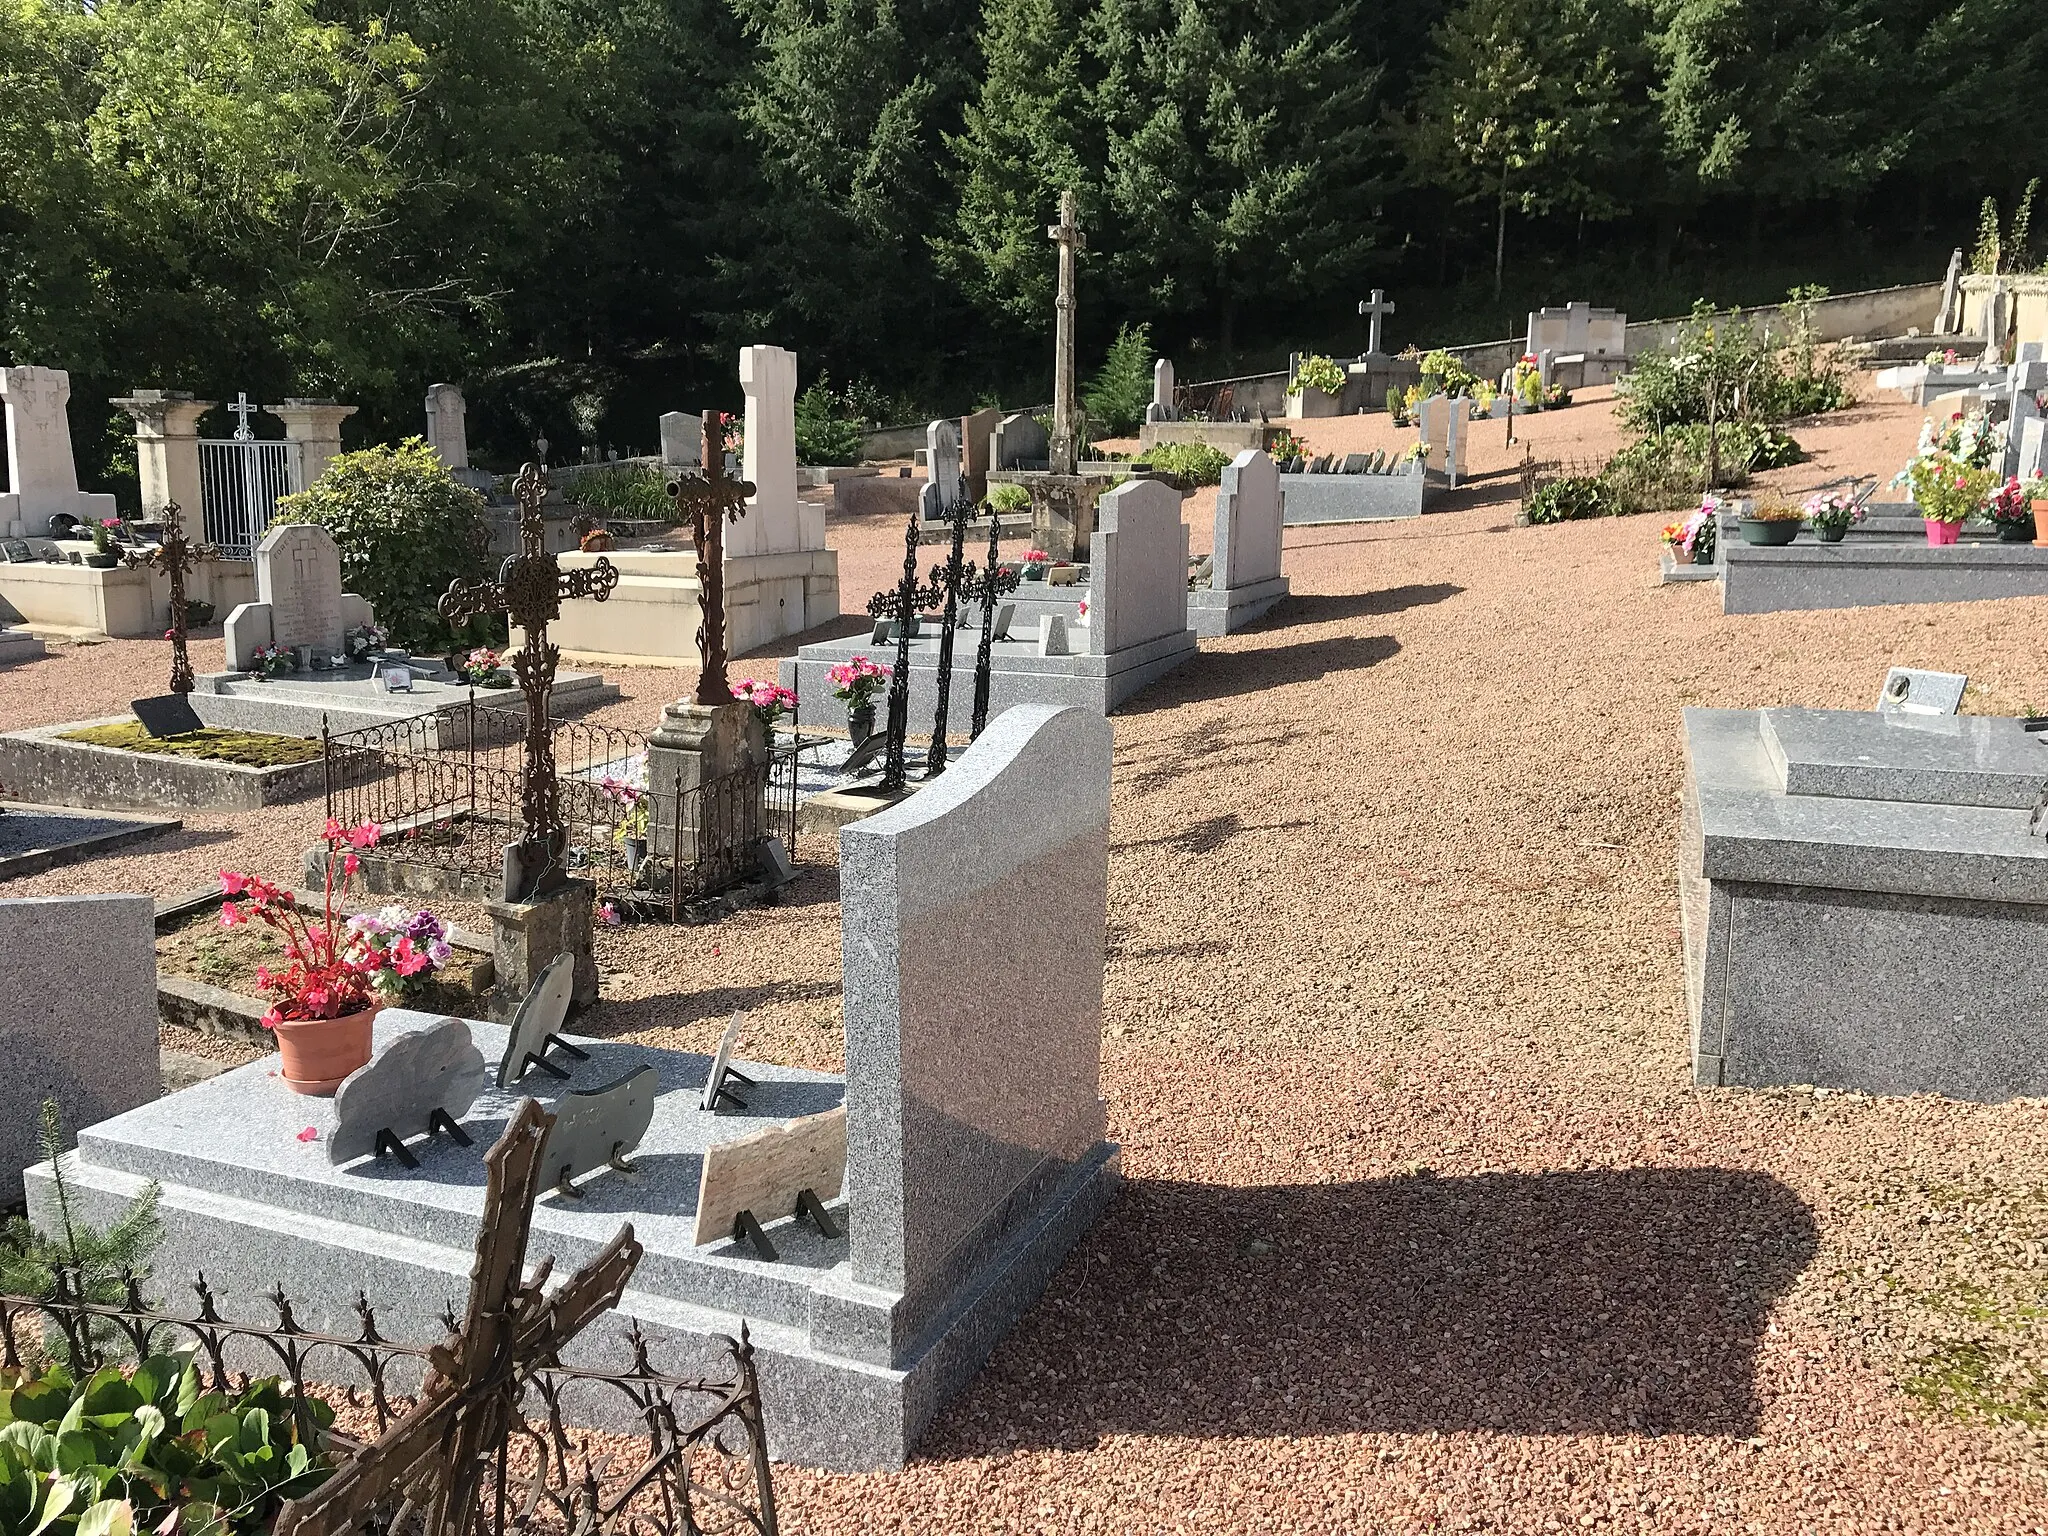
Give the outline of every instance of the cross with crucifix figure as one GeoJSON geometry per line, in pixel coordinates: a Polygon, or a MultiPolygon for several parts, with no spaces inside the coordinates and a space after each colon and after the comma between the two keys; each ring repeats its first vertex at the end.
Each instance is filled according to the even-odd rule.
{"type": "Polygon", "coordinates": [[[1369,336],[1367,356],[1376,356],[1381,354],[1382,321],[1384,316],[1394,313],[1396,308],[1394,303],[1385,299],[1383,290],[1375,288],[1369,300],[1361,300],[1358,307],[1359,314],[1369,318],[1369,336]]]}
{"type": "Polygon", "coordinates": [[[700,671],[694,702],[700,705],[720,705],[733,702],[727,672],[723,576],[723,525],[740,519],[756,489],[751,482],[730,478],[725,474],[724,414],[706,411],[702,427],[702,477],[683,476],[666,486],[679,520],[688,520],[697,560],[700,622],[696,637],[700,658],[700,671]]]}
{"type": "Polygon", "coordinates": [[[130,567],[151,567],[168,576],[170,625],[166,635],[172,645],[172,663],[169,686],[172,694],[191,694],[196,686],[188,652],[186,578],[200,560],[218,558],[211,545],[190,543],[183,530],[181,509],[175,501],[166,502],[162,512],[162,532],[158,546],[147,552],[128,552],[123,563],[130,567]]]}
{"type": "Polygon", "coordinates": [[[1049,451],[1049,471],[1055,475],[1075,475],[1079,457],[1075,416],[1076,394],[1076,257],[1087,243],[1077,217],[1077,201],[1072,190],[1061,195],[1060,222],[1047,228],[1047,236],[1059,246],[1056,310],[1054,409],[1049,451]]]}
{"type": "Polygon", "coordinates": [[[517,879],[508,879],[505,900],[526,900],[559,883],[566,836],[561,816],[549,704],[560,651],[548,641],[547,625],[558,616],[562,599],[586,597],[604,602],[619,583],[619,572],[602,556],[589,568],[564,572],[546,545],[541,507],[547,492],[546,470],[530,462],[522,468],[513,488],[519,511],[520,552],[503,561],[496,582],[453,582],[439,602],[439,613],[452,625],[461,625],[484,615],[502,613],[521,630],[524,643],[512,662],[526,708],[525,756],[522,789],[522,832],[517,879]]]}
{"type": "Polygon", "coordinates": [[[314,1492],[282,1506],[273,1536],[348,1536],[389,1517],[406,1501],[425,1515],[424,1536],[465,1536],[479,1528],[479,1500],[492,1494],[485,1481],[516,1414],[525,1383],[535,1370],[555,1363],[565,1346],[593,1320],[617,1306],[644,1250],[625,1224],[601,1252],[550,1295],[542,1294],[553,1261],[543,1260],[530,1283],[524,1275],[534,1202],[545,1186],[543,1153],[556,1119],[531,1098],[524,1099],[485,1160],[487,1180],[465,1317],[444,1343],[428,1351],[429,1371],[414,1406],[314,1492]]]}

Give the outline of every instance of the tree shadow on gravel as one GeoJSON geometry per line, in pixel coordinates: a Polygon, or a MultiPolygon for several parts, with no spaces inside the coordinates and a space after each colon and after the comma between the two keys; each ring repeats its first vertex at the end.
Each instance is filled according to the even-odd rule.
{"type": "Polygon", "coordinates": [[[750,987],[718,987],[625,1000],[607,999],[575,1016],[574,1032],[600,1039],[612,1039],[632,1032],[661,1027],[681,1027],[694,1022],[716,1021],[720,1026],[734,1011],[758,1011],[778,1002],[813,1001],[841,996],[841,984],[836,981],[776,982],[750,987]]]}
{"type": "Polygon", "coordinates": [[[1086,1446],[1115,1434],[1264,1437],[1348,1432],[1667,1433],[1748,1437],[1760,1428],[1753,1370],[1770,1308],[1815,1254],[1812,1215],[1789,1188],[1761,1172],[1706,1168],[1409,1177],[1332,1185],[1240,1188],[1142,1179],[1128,1184],[975,1385],[943,1415],[922,1455],[984,1455],[1006,1445],[1086,1446]]]}
{"type": "Polygon", "coordinates": [[[1282,600],[1269,614],[1240,632],[1255,633],[1302,624],[1320,623],[1374,615],[1386,615],[1441,602],[1463,593],[1467,589],[1452,583],[1409,584],[1372,592],[1340,594],[1294,594],[1282,600]]]}
{"type": "Polygon", "coordinates": [[[1154,684],[1114,711],[1119,717],[1142,715],[1196,701],[1238,697],[1281,685],[1319,680],[1331,674],[1361,670],[1389,659],[1401,651],[1401,643],[1390,636],[1340,636],[1245,651],[1207,652],[1154,684]]]}

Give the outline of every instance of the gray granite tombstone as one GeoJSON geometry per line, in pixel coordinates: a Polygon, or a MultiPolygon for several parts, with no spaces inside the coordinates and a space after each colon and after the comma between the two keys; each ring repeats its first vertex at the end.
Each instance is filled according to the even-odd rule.
{"type": "Polygon", "coordinates": [[[1959,710],[1968,682],[1967,675],[1894,667],[1887,671],[1876,708],[1882,714],[1955,715],[1959,710]]]}
{"type": "Polygon", "coordinates": [[[1262,450],[1245,450],[1223,471],[1218,493],[1210,576],[1188,593],[1188,623],[1199,636],[1222,636],[1243,627],[1269,611],[1289,590],[1287,579],[1281,575],[1283,507],[1279,469],[1262,450]]]}
{"type": "Polygon", "coordinates": [[[927,521],[935,521],[958,504],[963,486],[958,423],[951,419],[938,419],[927,423],[927,452],[928,480],[920,495],[920,516],[927,521]]]}
{"type": "Polygon", "coordinates": [[[451,1126],[462,1119],[486,1084],[486,1063],[465,1022],[452,1016],[427,1029],[397,1037],[343,1081],[335,1096],[336,1128],[326,1141],[330,1163],[339,1164],[376,1152],[381,1134],[387,1133],[400,1145],[414,1136],[430,1134],[440,1125],[436,1112],[451,1126]]]}
{"type": "MultiPolygon", "coordinates": [[[[549,962],[520,1003],[511,1024],[506,1049],[496,1071],[495,1084],[502,1089],[517,1084],[527,1071],[537,1066],[555,1076],[564,1075],[546,1061],[550,1047],[564,1048],[560,1036],[574,998],[576,955],[560,954],[549,962]]],[[[573,1047],[568,1054],[581,1056],[573,1047]]]]}
{"type": "Polygon", "coordinates": [[[22,1169],[36,1160],[40,1106],[54,1098],[67,1134],[156,1098],[159,1092],[154,901],[144,894],[0,899],[0,1085],[0,1206],[23,1199],[22,1169]]]}
{"type": "MultiPolygon", "coordinates": [[[[849,1195],[852,1206],[851,1279],[899,1296],[892,1353],[910,1353],[956,1297],[983,1288],[997,1262],[1010,1309],[1021,1310],[1105,1198],[1117,1170],[1099,1090],[1112,729],[1107,720],[1082,708],[1022,705],[998,716],[944,775],[905,801],[840,832],[849,1195]],[[1065,1209],[1074,1217],[1061,1241],[1037,1246],[1026,1273],[999,1262],[1065,1209]]],[[[984,1333],[947,1370],[957,1388],[995,1340],[984,1333]]]]}
{"type": "Polygon", "coordinates": [[[560,1194],[576,1195],[570,1183],[581,1175],[606,1166],[627,1172],[624,1156],[641,1145],[652,1122],[659,1077],[655,1067],[644,1066],[605,1086],[567,1093],[555,1106],[556,1124],[549,1136],[542,1167],[543,1182],[560,1194]]]}
{"type": "Polygon", "coordinates": [[[697,413],[674,411],[663,414],[659,420],[662,460],[664,464],[680,466],[698,466],[702,457],[702,416],[697,413]]]}
{"type": "Polygon", "coordinates": [[[1105,494],[1098,503],[1096,524],[1091,541],[1091,604],[1086,629],[1088,654],[1106,655],[1184,633],[1187,629],[1188,534],[1181,517],[1181,497],[1174,487],[1150,480],[1129,482],[1105,494]]]}
{"type": "Polygon", "coordinates": [[[1049,439],[1044,427],[1028,414],[1015,413],[1002,417],[993,434],[991,451],[992,467],[999,471],[1045,468],[1049,452],[1049,439]]]}

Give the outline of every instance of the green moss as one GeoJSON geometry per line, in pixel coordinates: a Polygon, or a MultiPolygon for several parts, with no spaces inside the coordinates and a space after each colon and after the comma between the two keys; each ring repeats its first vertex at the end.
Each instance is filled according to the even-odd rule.
{"type": "Polygon", "coordinates": [[[183,757],[248,766],[267,767],[306,763],[322,756],[320,741],[258,733],[206,728],[169,737],[151,738],[139,722],[131,720],[65,732],[58,739],[141,753],[183,757]]]}

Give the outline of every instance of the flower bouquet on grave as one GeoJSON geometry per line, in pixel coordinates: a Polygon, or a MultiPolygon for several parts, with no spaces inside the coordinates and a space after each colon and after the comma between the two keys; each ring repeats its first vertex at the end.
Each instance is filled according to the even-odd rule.
{"type": "Polygon", "coordinates": [[[370,1060],[373,1020],[382,1005],[377,986],[385,961],[372,956],[358,934],[336,921],[336,896],[345,894],[359,866],[359,851],[377,846],[380,826],[369,821],[349,830],[330,817],[323,832],[327,848],[323,904],[317,923],[300,908],[293,893],[250,875],[221,871],[224,900],[219,919],[224,929],[259,920],[281,937],[288,962],[280,972],[259,966],[256,980],[273,1004],[260,1022],[276,1036],[282,1060],[281,1075],[294,1092],[331,1096],[350,1073],[370,1060]],[[341,869],[341,889],[336,892],[336,865],[341,869]]]}
{"type": "Polygon", "coordinates": [[[605,773],[598,781],[599,792],[623,811],[612,835],[624,854],[628,874],[637,874],[647,855],[650,815],[648,759],[644,750],[627,758],[620,773],[605,773]]]}
{"type": "Polygon", "coordinates": [[[118,556],[114,549],[114,534],[121,526],[119,518],[109,518],[96,521],[89,530],[94,553],[87,557],[87,564],[100,569],[112,568],[118,561],[118,556]]]}
{"type": "Polygon", "coordinates": [[[296,660],[290,649],[280,645],[272,644],[257,647],[252,654],[253,669],[264,677],[280,676],[296,669],[296,660]]]}
{"type": "Polygon", "coordinates": [[[360,661],[372,653],[382,651],[388,643],[388,636],[382,628],[374,625],[352,627],[344,632],[344,653],[349,661],[360,661]]]}
{"type": "Polygon", "coordinates": [[[1802,510],[1820,542],[1840,542],[1851,525],[1863,521],[1866,512],[1859,500],[1843,490],[1818,492],[1803,503],[1802,510]]]}
{"type": "Polygon", "coordinates": [[[1957,542],[1960,526],[1968,517],[1981,514],[1998,480],[1993,469],[1972,465],[1967,460],[1943,448],[1935,448],[1918,455],[1902,474],[1923,517],[1929,545],[1951,545],[1957,542]]]}
{"type": "Polygon", "coordinates": [[[1669,525],[1663,531],[1664,542],[1671,548],[1677,563],[1711,564],[1717,551],[1719,503],[1710,498],[1693,512],[1669,525]]]}
{"type": "Polygon", "coordinates": [[[849,734],[857,748],[873,733],[876,713],[875,696],[889,678],[890,670],[861,654],[828,670],[827,676],[833,687],[834,695],[846,706],[849,734]]]}
{"type": "Polygon", "coordinates": [[[729,688],[735,700],[750,705],[762,723],[768,739],[772,742],[776,726],[780,718],[796,708],[798,701],[794,691],[773,683],[743,678],[732,683],[729,688]]]}
{"type": "Polygon", "coordinates": [[[1048,566],[1052,563],[1051,558],[1046,552],[1035,548],[1026,551],[1023,557],[1023,575],[1026,580],[1043,580],[1048,566]]]}
{"type": "Polygon", "coordinates": [[[347,929],[355,938],[358,957],[371,968],[371,987],[386,1003],[399,1004],[417,996],[431,981],[435,970],[446,964],[453,954],[445,925],[428,909],[415,910],[393,903],[372,914],[359,914],[348,919],[347,929]]]}
{"type": "Polygon", "coordinates": [[[493,689],[504,689],[513,686],[511,675],[502,665],[498,651],[488,647],[478,647],[471,650],[455,667],[458,677],[475,686],[493,689]]]}
{"type": "Polygon", "coordinates": [[[1997,530],[2000,541],[2014,543],[2032,541],[2037,533],[2030,488],[2016,476],[2012,476],[1986,496],[1985,510],[1997,530]]]}
{"type": "Polygon", "coordinates": [[[1538,359],[1535,354],[1524,354],[1515,365],[1513,377],[1513,390],[1518,407],[1527,410],[1541,410],[1545,404],[1545,392],[1538,359]]]}

